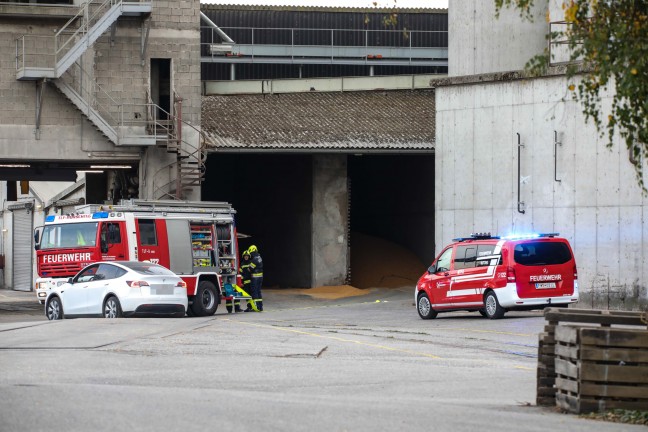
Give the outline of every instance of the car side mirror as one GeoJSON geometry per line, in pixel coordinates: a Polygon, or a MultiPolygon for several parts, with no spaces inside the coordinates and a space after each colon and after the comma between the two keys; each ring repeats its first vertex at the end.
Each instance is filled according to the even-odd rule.
{"type": "Polygon", "coordinates": [[[101,252],[103,253],[107,253],[108,251],[108,245],[106,241],[107,240],[102,239],[100,243],[101,252]]]}
{"type": "Polygon", "coordinates": [[[429,274],[434,274],[436,271],[436,265],[434,264],[432,264],[427,270],[429,274]]]}
{"type": "Polygon", "coordinates": [[[72,284],[74,283],[73,280],[72,276],[71,278],[70,276],[67,280],[67,283],[72,284]]]}

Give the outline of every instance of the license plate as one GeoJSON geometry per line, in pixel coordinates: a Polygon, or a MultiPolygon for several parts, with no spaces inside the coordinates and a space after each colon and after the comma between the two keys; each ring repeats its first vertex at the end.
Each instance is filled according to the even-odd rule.
{"type": "Polygon", "coordinates": [[[556,288],[556,284],[555,282],[552,282],[548,283],[536,283],[535,285],[536,289],[545,289],[556,288]]]}
{"type": "Polygon", "coordinates": [[[152,289],[151,290],[151,295],[169,295],[173,294],[174,290],[175,289],[171,286],[167,287],[156,287],[152,289]]]}

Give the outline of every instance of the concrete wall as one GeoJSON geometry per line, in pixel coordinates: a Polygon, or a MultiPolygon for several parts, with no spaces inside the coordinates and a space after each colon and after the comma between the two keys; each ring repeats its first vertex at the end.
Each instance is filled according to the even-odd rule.
{"type": "MultiPolygon", "coordinates": [[[[16,76],[16,38],[25,35],[48,36],[34,49],[42,51],[42,59],[36,56],[36,61],[42,61],[52,54],[47,44],[53,45],[53,33],[69,19],[56,7],[45,8],[28,5],[4,5],[0,10],[0,128],[0,160],[32,162],[128,162],[140,166],[140,198],[149,199],[158,197],[161,190],[173,180],[176,171],[171,165],[176,159],[163,148],[116,146],[99,132],[70,101],[61,95],[52,83],[46,83],[43,94],[40,138],[36,133],[36,84],[32,81],[17,81],[16,76]]],[[[182,100],[182,118],[199,130],[201,121],[200,40],[200,0],[180,0],[176,1],[154,1],[144,60],[141,56],[142,27],[140,18],[122,17],[117,22],[115,37],[111,42],[109,30],[82,56],[82,63],[90,77],[84,81],[95,83],[104,89],[114,101],[109,104],[108,97],[97,93],[98,99],[113,108],[107,110],[117,118],[122,108],[125,121],[145,118],[147,97],[150,88],[151,58],[171,59],[171,75],[172,89],[182,100]]],[[[0,239],[6,258],[3,282],[11,287],[11,231],[6,231],[0,239]]],[[[184,126],[184,138],[190,147],[198,147],[199,133],[189,126],[184,126]]],[[[11,212],[5,210],[1,220],[7,230],[11,227],[11,212]]],[[[196,187],[184,198],[196,200],[200,198],[200,188],[196,187]]],[[[35,225],[42,224],[43,215],[35,214],[35,225]]],[[[6,209],[8,203],[3,195],[0,210],[6,209]]]]}
{"type": "MultiPolygon", "coordinates": [[[[607,139],[599,137],[593,125],[586,122],[580,105],[569,97],[565,76],[546,78],[437,87],[436,188],[436,238],[437,252],[454,237],[484,231],[505,235],[514,232],[559,232],[571,242],[577,260],[582,307],[631,309],[648,306],[648,213],[647,200],[638,186],[625,146],[617,137],[611,149],[606,148],[607,139]],[[521,137],[521,175],[518,179],[518,132],[521,137]],[[518,183],[525,213],[518,213],[518,183]],[[558,133],[557,157],[554,164],[554,130],[558,133]]],[[[602,100],[605,107],[611,102],[609,95],[602,100]]]]}
{"type": "MultiPolygon", "coordinates": [[[[169,182],[167,165],[175,160],[162,149],[141,147],[116,146],[96,130],[77,108],[57,91],[53,84],[46,84],[43,99],[40,140],[35,136],[36,95],[34,81],[21,82],[16,80],[15,59],[16,46],[15,39],[22,35],[50,36],[42,40],[53,42],[53,32],[65,23],[65,19],[55,18],[13,16],[9,14],[0,17],[0,97],[3,103],[0,107],[0,159],[55,161],[98,161],[139,162],[143,155],[151,154],[144,162],[147,175],[140,179],[140,198],[152,198],[156,189],[169,182]]],[[[114,40],[107,31],[84,55],[82,62],[91,78],[85,81],[93,81],[106,91],[115,102],[109,102],[107,96],[98,96],[100,100],[112,106],[111,113],[117,118],[122,108],[125,122],[145,117],[147,97],[150,86],[150,58],[171,58],[172,77],[172,90],[183,99],[182,118],[200,129],[201,98],[199,30],[200,20],[200,0],[181,0],[177,1],[154,1],[144,59],[141,58],[142,27],[140,18],[123,17],[118,20],[114,40]]],[[[198,133],[186,126],[185,137],[193,147],[198,145],[198,133]]],[[[199,198],[198,187],[189,198],[199,198]]],[[[30,6],[14,6],[15,10],[26,9],[30,6]]],[[[46,49],[47,42],[39,49],[46,49]]]]}
{"type": "Polygon", "coordinates": [[[348,222],[347,155],[313,155],[313,194],[312,217],[312,279],[312,287],[341,285],[345,283],[349,257],[347,228],[348,222]]]}
{"type": "Polygon", "coordinates": [[[532,56],[543,52],[546,45],[545,36],[549,30],[546,20],[547,0],[537,0],[533,10],[533,22],[521,20],[518,10],[506,9],[501,11],[499,18],[495,17],[494,0],[449,0],[449,76],[460,76],[503,71],[520,70],[532,56]]]}

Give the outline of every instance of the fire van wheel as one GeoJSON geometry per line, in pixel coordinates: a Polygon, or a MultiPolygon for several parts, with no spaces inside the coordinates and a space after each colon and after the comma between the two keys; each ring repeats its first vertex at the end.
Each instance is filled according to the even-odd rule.
{"type": "Polygon", "coordinates": [[[422,292],[418,297],[417,304],[417,309],[419,316],[423,319],[432,319],[436,317],[438,313],[432,309],[431,303],[426,293],[422,292]]]}
{"type": "Polygon", "coordinates": [[[213,283],[209,281],[204,280],[199,283],[193,303],[191,306],[195,315],[198,316],[209,316],[214,314],[217,309],[219,301],[217,292],[213,283]]]}
{"type": "Polygon", "coordinates": [[[115,296],[110,296],[105,302],[103,310],[103,314],[104,318],[118,318],[122,317],[122,312],[120,304],[118,300],[115,296]]]}
{"type": "Polygon", "coordinates": [[[490,319],[497,319],[502,318],[505,312],[505,309],[501,307],[498,300],[496,295],[493,291],[489,291],[486,295],[485,302],[485,309],[486,317],[490,319]]]}
{"type": "Polygon", "coordinates": [[[49,320],[58,320],[63,319],[63,311],[61,302],[58,297],[53,297],[48,301],[46,309],[46,315],[49,320]]]}

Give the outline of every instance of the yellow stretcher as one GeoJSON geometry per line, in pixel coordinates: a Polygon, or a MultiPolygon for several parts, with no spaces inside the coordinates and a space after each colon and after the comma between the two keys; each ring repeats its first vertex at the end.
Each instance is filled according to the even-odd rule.
{"type": "Polygon", "coordinates": [[[256,303],[249,294],[236,284],[225,284],[225,294],[224,299],[233,302],[237,300],[247,300],[248,304],[254,311],[259,312],[256,303]]]}

